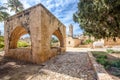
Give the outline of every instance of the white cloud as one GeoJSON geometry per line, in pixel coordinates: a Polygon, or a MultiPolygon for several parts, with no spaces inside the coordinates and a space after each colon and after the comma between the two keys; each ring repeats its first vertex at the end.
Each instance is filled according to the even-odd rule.
{"type": "Polygon", "coordinates": [[[26,1],[28,0],[21,0],[21,2],[26,10],[28,8],[32,6],[26,1]]]}
{"type": "MultiPolygon", "coordinates": [[[[71,23],[72,25],[73,23],[74,29],[75,34],[80,33],[81,33],[81,31],[79,25],[74,23],[72,18],[73,14],[77,9],[77,4],[79,0],[20,0],[23,4],[25,8],[26,9],[30,7],[39,3],[41,3],[49,10],[64,24],[67,26],[67,33],[68,31],[68,27],[71,23]]],[[[8,0],[4,0],[0,1],[0,3],[6,3],[7,1],[8,0]]],[[[13,12],[11,13],[10,11],[10,14],[15,14],[13,12]]],[[[4,25],[2,24],[0,24],[0,27],[4,25]]],[[[0,28],[1,29],[3,30],[3,28],[0,28]]]]}

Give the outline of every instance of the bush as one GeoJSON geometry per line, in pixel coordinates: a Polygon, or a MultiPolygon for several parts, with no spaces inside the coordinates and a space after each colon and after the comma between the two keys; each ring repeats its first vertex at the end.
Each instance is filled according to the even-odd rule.
{"type": "Polygon", "coordinates": [[[4,44],[2,42],[0,45],[0,48],[4,48],[4,44]]]}
{"type": "Polygon", "coordinates": [[[4,48],[4,37],[2,36],[0,36],[0,48],[4,48]]]}
{"type": "MultiPolygon", "coordinates": [[[[101,64],[107,69],[113,67],[119,68],[120,70],[120,60],[116,60],[112,61],[107,60],[107,53],[105,52],[100,52],[94,51],[92,52],[94,57],[96,57],[96,61],[101,64]]],[[[112,52],[114,50],[108,50],[112,52]]]]}
{"type": "Polygon", "coordinates": [[[106,64],[106,60],[103,58],[97,58],[96,61],[101,64],[103,65],[106,64]]]}
{"type": "Polygon", "coordinates": [[[89,39],[88,39],[83,43],[85,44],[89,44],[93,42],[93,40],[89,39]]]}
{"type": "Polygon", "coordinates": [[[97,58],[107,58],[107,52],[99,51],[93,51],[92,54],[93,52],[93,56],[95,56],[97,58]]]}
{"type": "Polygon", "coordinates": [[[17,46],[18,47],[28,47],[29,45],[27,42],[23,41],[18,41],[17,46]]]}
{"type": "MultiPolygon", "coordinates": [[[[116,76],[120,76],[120,59],[118,60],[112,60],[112,61],[108,59],[107,58],[107,53],[105,52],[94,52],[96,51],[92,52],[94,57],[96,57],[96,61],[102,65],[104,66],[104,68],[110,71],[112,70],[112,74],[116,76]]],[[[114,50],[109,50],[108,53],[110,51],[111,52],[114,50]]]]}
{"type": "Polygon", "coordinates": [[[93,51],[95,52],[92,52],[94,57],[96,57],[96,61],[102,65],[107,69],[110,67],[110,63],[109,62],[107,59],[107,53],[105,52],[100,51],[102,52],[93,51]]]}
{"type": "Polygon", "coordinates": [[[115,60],[117,61],[112,61],[111,64],[112,67],[116,67],[120,69],[120,60],[115,60]]]}

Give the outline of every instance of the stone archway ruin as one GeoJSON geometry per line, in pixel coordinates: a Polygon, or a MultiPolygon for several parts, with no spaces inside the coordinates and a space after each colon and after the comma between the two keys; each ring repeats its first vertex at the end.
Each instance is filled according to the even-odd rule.
{"type": "Polygon", "coordinates": [[[10,35],[10,42],[9,47],[10,49],[14,49],[17,48],[17,42],[19,38],[23,35],[28,33],[25,29],[24,27],[16,27],[12,32],[10,35]]]}
{"type": "Polygon", "coordinates": [[[21,60],[35,63],[39,64],[43,62],[56,55],[57,55],[57,51],[50,48],[50,42],[52,34],[56,35],[59,39],[61,44],[60,46],[61,48],[61,52],[64,52],[65,50],[66,45],[65,44],[66,31],[66,27],[53,15],[41,4],[39,4],[26,10],[16,14],[17,15],[12,16],[5,20],[5,27],[4,25],[5,33],[5,57],[8,57],[17,59],[21,60]],[[23,35],[26,34],[27,32],[30,36],[31,40],[31,49],[18,49],[16,44],[17,44],[18,39],[23,35]]]}

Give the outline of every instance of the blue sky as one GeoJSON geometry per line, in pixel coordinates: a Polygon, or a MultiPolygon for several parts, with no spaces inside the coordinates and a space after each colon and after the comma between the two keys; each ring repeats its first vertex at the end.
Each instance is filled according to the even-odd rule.
{"type": "MultiPolygon", "coordinates": [[[[81,34],[82,32],[82,31],[77,23],[74,23],[72,16],[73,18],[73,12],[74,14],[77,10],[77,4],[79,0],[20,0],[21,2],[22,3],[23,3],[25,9],[26,9],[39,3],[41,3],[53,14],[64,24],[67,28],[66,27],[67,31],[66,29],[67,33],[68,33],[68,27],[71,23],[74,27],[74,34],[76,35],[77,34],[81,34]]],[[[3,34],[4,31],[4,27],[3,29],[4,24],[2,23],[0,23],[0,29],[2,32],[3,34]]],[[[6,3],[8,1],[6,0],[0,0],[0,4],[6,3]]],[[[14,15],[14,12],[8,12],[12,15],[14,15]]]]}

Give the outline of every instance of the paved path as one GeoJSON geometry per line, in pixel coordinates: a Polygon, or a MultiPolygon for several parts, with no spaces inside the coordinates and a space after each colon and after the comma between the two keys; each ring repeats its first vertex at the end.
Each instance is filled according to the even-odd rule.
{"type": "Polygon", "coordinates": [[[63,55],[59,55],[56,57],[45,63],[43,64],[45,65],[41,70],[40,68],[39,73],[34,76],[31,80],[95,80],[94,72],[89,63],[88,56],[87,58],[87,53],[85,52],[67,52],[67,53],[63,55]]]}
{"type": "Polygon", "coordinates": [[[0,77],[0,80],[96,80],[95,77],[94,71],[93,70],[90,64],[88,59],[87,52],[83,52],[77,51],[71,50],[73,51],[67,51],[65,54],[59,55],[40,65],[33,65],[19,64],[12,61],[11,63],[9,62],[5,64],[9,65],[7,64],[13,64],[12,66],[15,68],[10,68],[4,75],[4,71],[0,77]]]}

